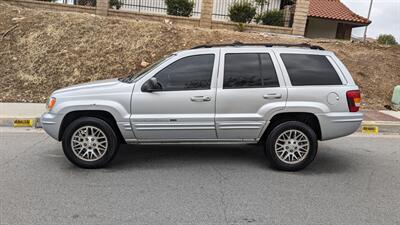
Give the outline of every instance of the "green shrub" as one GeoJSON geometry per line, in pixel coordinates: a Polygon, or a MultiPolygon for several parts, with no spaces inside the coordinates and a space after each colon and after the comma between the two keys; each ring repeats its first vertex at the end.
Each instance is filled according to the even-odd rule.
{"type": "Polygon", "coordinates": [[[266,12],[261,15],[260,14],[259,20],[265,25],[280,26],[284,26],[284,16],[283,11],[275,10],[267,12],[266,12]]]}
{"type": "MultiPolygon", "coordinates": [[[[96,0],[78,0],[76,1],[77,5],[91,6],[95,7],[97,3],[96,0]]],[[[122,6],[122,4],[121,0],[109,0],[109,8],[111,8],[120,9],[122,6]]],[[[47,0],[50,1],[57,1],[55,0],[47,0]]]]}
{"type": "Polygon", "coordinates": [[[250,23],[256,14],[256,7],[253,6],[250,2],[246,1],[237,1],[229,7],[229,14],[228,14],[231,21],[235,22],[244,23],[250,23]]]}
{"type": "Polygon", "coordinates": [[[246,28],[246,24],[242,23],[238,23],[237,26],[237,30],[240,32],[244,32],[246,28]]]}
{"type": "Polygon", "coordinates": [[[122,2],[119,0],[109,0],[109,8],[111,8],[120,9],[122,5],[122,2]]]}
{"type": "Polygon", "coordinates": [[[90,6],[95,7],[96,5],[96,0],[78,0],[76,1],[77,5],[90,6]]]}
{"type": "Polygon", "coordinates": [[[392,45],[397,45],[397,42],[394,36],[390,34],[382,34],[378,37],[377,41],[379,44],[392,45]]]}
{"type": "Polygon", "coordinates": [[[165,1],[167,8],[167,13],[168,15],[181,16],[189,17],[192,13],[194,5],[194,1],[190,0],[165,0],[165,1]]]}
{"type": "Polygon", "coordinates": [[[261,22],[262,14],[258,14],[256,15],[255,15],[254,19],[256,23],[260,23],[261,22]]]}

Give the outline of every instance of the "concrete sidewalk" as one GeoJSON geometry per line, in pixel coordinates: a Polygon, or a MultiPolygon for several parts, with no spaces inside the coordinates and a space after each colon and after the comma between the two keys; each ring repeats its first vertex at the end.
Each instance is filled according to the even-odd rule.
{"type": "Polygon", "coordinates": [[[364,119],[361,128],[360,126],[360,131],[366,132],[368,133],[371,131],[377,133],[391,133],[400,134],[400,111],[395,111],[383,110],[379,111],[368,110],[364,111],[363,110],[364,115],[364,119]]]}
{"type": "Polygon", "coordinates": [[[0,103],[0,126],[11,127],[17,125],[17,121],[31,121],[30,125],[34,127],[40,127],[40,122],[39,117],[46,111],[45,104],[39,103],[0,103]]]}
{"type": "MultiPolygon", "coordinates": [[[[45,104],[37,103],[0,103],[0,126],[10,127],[17,126],[24,126],[41,127],[40,120],[40,116],[46,111],[45,104]]],[[[372,133],[383,133],[400,134],[400,111],[391,111],[385,110],[379,111],[367,110],[363,111],[364,115],[364,120],[361,127],[359,131],[367,132],[372,133]]]]}

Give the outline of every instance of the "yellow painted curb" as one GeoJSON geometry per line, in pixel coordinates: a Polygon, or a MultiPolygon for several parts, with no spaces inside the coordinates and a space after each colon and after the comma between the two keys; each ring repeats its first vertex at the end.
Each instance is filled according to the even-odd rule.
{"type": "Polygon", "coordinates": [[[36,120],[34,119],[15,119],[13,122],[13,127],[32,127],[36,124],[36,120]]]}
{"type": "Polygon", "coordinates": [[[378,134],[379,132],[379,128],[378,126],[370,125],[363,125],[361,128],[362,133],[369,134],[378,134]]]}

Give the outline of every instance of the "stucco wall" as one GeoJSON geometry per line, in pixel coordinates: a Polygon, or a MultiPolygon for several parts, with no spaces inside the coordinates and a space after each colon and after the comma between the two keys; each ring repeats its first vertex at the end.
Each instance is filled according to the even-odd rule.
{"type": "Polygon", "coordinates": [[[306,32],[305,36],[311,38],[324,38],[335,39],[337,30],[338,22],[330,20],[321,19],[315,18],[308,18],[308,24],[307,22],[306,32]]]}

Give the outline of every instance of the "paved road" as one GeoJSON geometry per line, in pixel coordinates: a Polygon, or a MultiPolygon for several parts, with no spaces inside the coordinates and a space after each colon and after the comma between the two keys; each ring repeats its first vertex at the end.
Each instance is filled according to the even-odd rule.
{"type": "Polygon", "coordinates": [[[263,157],[262,148],[255,146],[171,146],[166,147],[148,146],[122,146],[118,156],[112,165],[108,169],[88,170],[76,168],[66,161],[62,153],[60,144],[40,132],[23,132],[2,129],[0,135],[0,195],[0,219],[2,224],[171,224],[333,224],[374,224],[385,225],[400,224],[400,136],[368,137],[358,135],[320,143],[320,150],[314,163],[304,171],[293,173],[275,171],[269,168],[263,157]]]}

